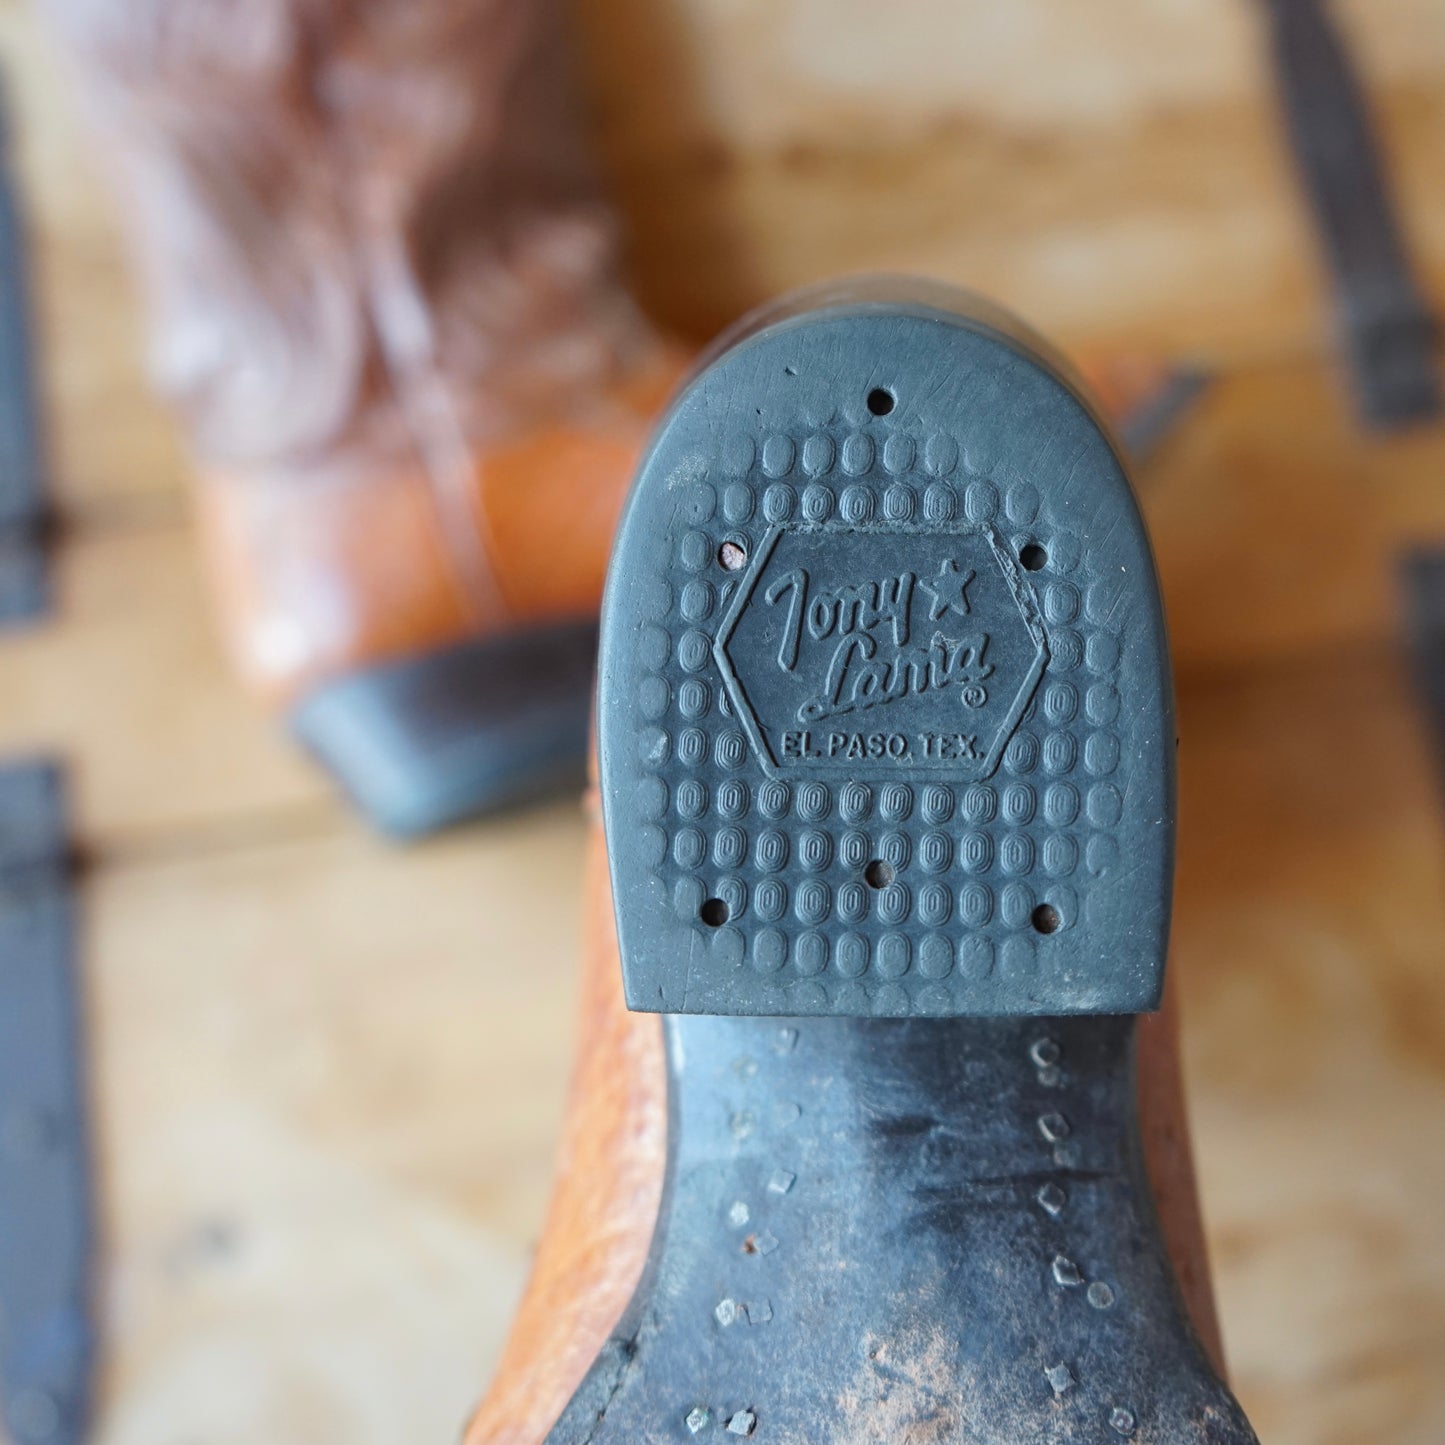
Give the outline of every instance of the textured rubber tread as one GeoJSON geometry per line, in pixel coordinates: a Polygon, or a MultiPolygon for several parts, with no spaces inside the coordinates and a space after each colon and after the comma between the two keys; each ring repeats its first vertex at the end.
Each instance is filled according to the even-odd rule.
{"type": "Polygon", "coordinates": [[[621,525],[604,603],[599,708],[601,774],[629,1007],[714,1014],[934,1016],[1138,1012],[1158,1006],[1171,903],[1175,743],[1166,637],[1150,549],[1118,449],[1061,365],[1037,340],[971,297],[918,289],[887,300],[856,291],[811,297],[737,334],[681,393],[642,466],[621,525]]]}

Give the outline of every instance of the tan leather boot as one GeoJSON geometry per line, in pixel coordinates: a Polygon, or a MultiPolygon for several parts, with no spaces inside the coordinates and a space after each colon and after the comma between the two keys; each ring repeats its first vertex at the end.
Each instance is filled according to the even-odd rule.
{"type": "Polygon", "coordinates": [[[574,776],[580,783],[598,600],[613,523],[643,435],[678,375],[682,354],[661,343],[635,309],[618,276],[616,226],[586,154],[560,5],[550,0],[370,0],[349,7],[289,0],[198,9],[179,0],[45,0],[106,150],[149,300],[156,383],[184,417],[200,468],[200,513],[231,649],[246,677],[290,714],[297,731],[380,824],[399,833],[420,831],[574,776]]]}
{"type": "Polygon", "coordinates": [[[596,834],[588,870],[581,1049],[548,1225],[496,1384],[471,1425],[469,1445],[589,1445],[734,1437],[825,1445],[904,1439],[979,1445],[1119,1439],[1246,1445],[1255,1438],[1223,1382],[1183,1112],[1173,1018],[1161,1005],[1172,871],[1174,737],[1168,661],[1152,561],[1118,451],[1068,368],[1007,316],[954,292],[893,282],[808,293],[752,319],[687,386],[649,454],[623,517],[604,606],[598,715],[605,844],[596,834]]]}

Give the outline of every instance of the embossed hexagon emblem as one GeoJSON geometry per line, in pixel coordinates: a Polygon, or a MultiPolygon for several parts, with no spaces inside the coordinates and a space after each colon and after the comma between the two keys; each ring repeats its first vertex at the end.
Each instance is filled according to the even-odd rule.
{"type": "Polygon", "coordinates": [[[1043,673],[1048,647],[1032,592],[1014,560],[991,527],[951,530],[916,527],[779,526],[768,532],[717,635],[713,650],[731,700],[765,768],[778,773],[812,769],[984,777],[993,772],[1043,673]]]}

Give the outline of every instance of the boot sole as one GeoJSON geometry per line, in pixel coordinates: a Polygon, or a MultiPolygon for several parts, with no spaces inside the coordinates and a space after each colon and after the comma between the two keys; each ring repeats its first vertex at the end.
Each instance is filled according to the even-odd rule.
{"type": "Polygon", "coordinates": [[[681,394],[642,468],[620,530],[604,606],[598,718],[602,791],[628,1006],[667,1013],[672,1139],[667,1183],[648,1270],[629,1311],[550,1438],[554,1445],[740,1437],[793,1442],[1249,1441],[1255,1437],[1192,1332],[1164,1250],[1143,1169],[1135,1099],[1134,1016],[1159,1004],[1173,869],[1174,735],[1166,637],[1149,545],[1117,449],[1059,362],[1014,323],[952,293],[916,289],[817,293],[751,324],[681,394]]]}

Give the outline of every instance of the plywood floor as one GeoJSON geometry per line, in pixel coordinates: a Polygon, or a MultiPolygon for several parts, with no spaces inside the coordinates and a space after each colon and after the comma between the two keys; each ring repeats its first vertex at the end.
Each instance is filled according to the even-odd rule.
{"type": "MultiPolygon", "coordinates": [[[[83,160],[71,110],[25,10],[0,0],[0,50],[21,122],[19,161],[32,201],[56,482],[63,511],[57,612],[36,630],[0,635],[0,754],[57,750],[71,762],[84,856],[85,962],[107,1252],[100,1292],[107,1342],[100,1445],[385,1445],[453,1439],[497,1349],[540,1214],[569,1052],[580,820],[567,802],[400,852],[371,839],[234,686],[220,658],[187,516],[184,455],[142,382],[136,324],[103,193],[83,160]]],[[[1445,1357],[1445,818],[1397,652],[1392,560],[1409,539],[1445,537],[1445,430],[1384,443],[1359,436],[1330,367],[1300,327],[1298,307],[1275,334],[1255,317],[1245,344],[1215,350],[1222,378],[1142,480],[1168,591],[1181,678],[1183,826],[1175,958],[1187,1003],[1187,1060],[1210,1235],[1235,1382],[1268,1445],[1434,1445],[1445,1436],[1438,1362],[1445,1357]]]]}

